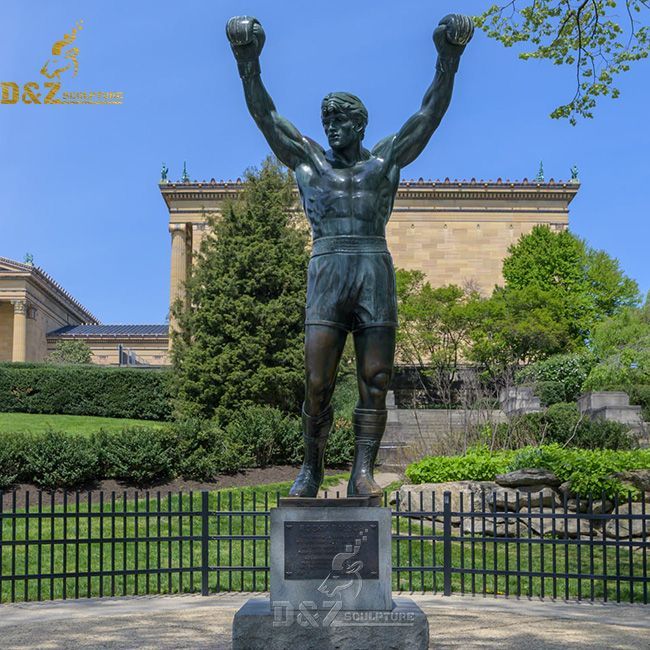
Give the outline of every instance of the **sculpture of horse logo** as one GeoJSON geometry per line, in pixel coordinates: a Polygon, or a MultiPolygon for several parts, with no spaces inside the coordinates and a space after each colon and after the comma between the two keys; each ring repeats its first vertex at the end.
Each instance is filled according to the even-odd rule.
{"type": "Polygon", "coordinates": [[[54,66],[65,63],[65,58],[70,61],[61,67],[56,67],[51,73],[48,69],[50,62],[49,58],[42,67],[40,73],[49,79],[60,79],[60,75],[72,67],[73,71],[72,76],[76,76],[78,72],[78,62],[77,57],[79,53],[78,47],[72,47],[63,52],[65,47],[72,44],[76,39],[77,34],[83,27],[83,22],[81,19],[72,30],[70,34],[65,34],[62,40],[56,41],[52,47],[52,55],[57,57],[53,63],[54,66]]]}
{"type": "Polygon", "coordinates": [[[367,541],[367,535],[368,529],[366,528],[359,532],[359,537],[354,540],[354,544],[347,544],[344,551],[335,555],[332,561],[331,571],[318,588],[318,591],[328,596],[335,596],[340,599],[341,597],[341,592],[351,588],[355,589],[354,598],[358,596],[362,587],[362,579],[360,573],[363,567],[363,562],[356,558],[360,550],[363,543],[367,541]]]}

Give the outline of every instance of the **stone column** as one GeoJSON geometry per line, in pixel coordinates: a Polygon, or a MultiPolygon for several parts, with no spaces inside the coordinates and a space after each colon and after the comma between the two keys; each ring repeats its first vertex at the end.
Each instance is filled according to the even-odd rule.
{"type": "MultiPolygon", "coordinates": [[[[170,310],[178,299],[184,301],[185,297],[185,289],[184,285],[187,278],[187,231],[186,224],[170,224],[169,229],[171,236],[171,269],[170,292],[170,310]]],[[[172,329],[176,329],[176,321],[170,312],[170,334],[172,329]]]]}
{"type": "Polygon", "coordinates": [[[13,330],[13,339],[12,362],[22,362],[26,361],[27,351],[27,300],[13,300],[14,311],[13,330]]]}

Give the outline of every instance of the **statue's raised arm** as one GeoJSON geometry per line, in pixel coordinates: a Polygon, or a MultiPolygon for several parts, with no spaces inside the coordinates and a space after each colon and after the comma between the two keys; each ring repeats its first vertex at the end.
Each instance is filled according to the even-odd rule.
{"type": "Polygon", "coordinates": [[[438,54],[435,78],[425,94],[420,110],[407,121],[394,138],[394,143],[392,136],[379,143],[373,152],[380,154],[383,147],[392,142],[396,163],[401,168],[414,161],[424,148],[440,123],[450,103],[453,87],[454,77],[457,71],[462,53],[473,36],[474,28],[471,18],[463,15],[451,14],[444,17],[434,31],[433,38],[438,54]]]}
{"type": "Polygon", "coordinates": [[[265,34],[261,24],[256,18],[248,16],[238,16],[230,19],[226,27],[226,33],[236,60],[243,86],[248,109],[278,159],[290,168],[295,169],[306,157],[307,144],[296,127],[277,113],[276,108],[261,80],[259,57],[265,41],[265,34]]]}

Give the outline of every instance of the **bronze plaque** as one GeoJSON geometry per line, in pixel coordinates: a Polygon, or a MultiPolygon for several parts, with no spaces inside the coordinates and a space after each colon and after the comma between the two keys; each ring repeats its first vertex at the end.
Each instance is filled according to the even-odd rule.
{"type": "Polygon", "coordinates": [[[290,580],[317,579],[348,579],[355,577],[365,579],[379,579],[378,554],[378,525],[376,521],[302,521],[284,523],[284,536],[285,548],[284,559],[285,579],[290,580]]]}

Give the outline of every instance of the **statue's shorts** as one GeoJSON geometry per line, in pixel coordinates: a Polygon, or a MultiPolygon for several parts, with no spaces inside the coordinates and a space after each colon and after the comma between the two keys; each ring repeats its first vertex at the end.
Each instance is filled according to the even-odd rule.
{"type": "Polygon", "coordinates": [[[397,327],[397,305],[395,275],[392,259],[384,237],[337,236],[314,239],[311,259],[308,269],[306,316],[305,325],[326,325],[353,332],[370,327],[397,327]]]}

